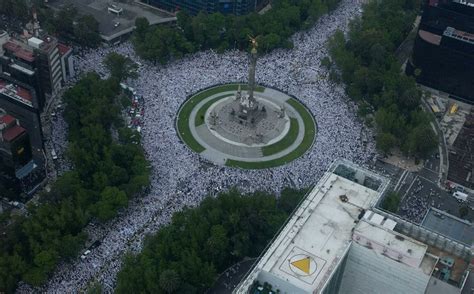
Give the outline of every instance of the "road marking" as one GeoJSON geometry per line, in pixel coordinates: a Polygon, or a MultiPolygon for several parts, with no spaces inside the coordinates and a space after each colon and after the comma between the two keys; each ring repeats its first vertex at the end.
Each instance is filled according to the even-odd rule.
{"type": "Polygon", "coordinates": [[[399,191],[399,190],[401,187],[400,183],[401,183],[404,178],[405,178],[408,173],[407,169],[406,171],[405,169],[398,181],[394,188],[395,191],[399,191]]]}
{"type": "Polygon", "coordinates": [[[436,183],[431,180],[424,177],[420,175],[416,176],[419,177],[435,185],[437,185],[437,183],[436,183]]]}
{"type": "Polygon", "coordinates": [[[437,175],[439,174],[439,172],[426,167],[422,168],[437,175]]]}
{"type": "Polygon", "coordinates": [[[415,177],[411,183],[409,187],[404,194],[400,201],[400,203],[402,202],[408,193],[410,191],[418,176],[418,175],[416,176],[415,177]]]}

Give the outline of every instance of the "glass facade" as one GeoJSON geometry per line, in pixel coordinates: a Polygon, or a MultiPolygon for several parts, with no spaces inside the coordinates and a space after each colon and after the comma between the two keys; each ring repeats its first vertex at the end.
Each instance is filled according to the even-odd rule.
{"type": "Polygon", "coordinates": [[[220,12],[224,14],[228,14],[243,15],[255,11],[256,7],[261,4],[264,0],[140,0],[143,2],[171,12],[176,12],[182,10],[186,11],[191,14],[195,15],[202,11],[209,13],[220,12]]]}

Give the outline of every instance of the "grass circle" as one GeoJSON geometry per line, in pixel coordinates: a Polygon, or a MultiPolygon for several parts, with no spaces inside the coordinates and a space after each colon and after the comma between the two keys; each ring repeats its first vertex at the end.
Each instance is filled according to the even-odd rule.
{"type": "MultiPolygon", "coordinates": [[[[225,159],[225,166],[247,169],[259,169],[270,168],[286,164],[304,155],[312,146],[316,137],[316,123],[310,111],[299,101],[295,98],[278,90],[264,87],[258,85],[256,92],[264,93],[268,89],[272,91],[277,91],[289,97],[284,103],[298,118],[294,117],[290,117],[290,125],[288,133],[281,139],[273,144],[261,147],[262,158],[247,160],[245,158],[237,159],[229,157],[225,159]],[[300,143],[295,144],[299,135],[300,143]],[[301,140],[300,132],[304,132],[301,140]]],[[[193,151],[197,153],[204,154],[206,150],[211,153],[213,148],[200,143],[202,139],[196,138],[191,129],[192,128],[202,127],[205,123],[204,118],[205,114],[209,107],[217,101],[233,95],[231,92],[237,91],[239,84],[225,84],[206,89],[192,95],[182,104],[178,112],[176,120],[176,130],[181,140],[193,151]],[[200,103],[206,100],[208,100],[204,103],[200,103]],[[199,105],[199,109],[195,108],[199,105]],[[190,116],[194,113],[193,117],[190,116]]],[[[242,90],[246,91],[246,85],[242,85],[242,90]]]]}

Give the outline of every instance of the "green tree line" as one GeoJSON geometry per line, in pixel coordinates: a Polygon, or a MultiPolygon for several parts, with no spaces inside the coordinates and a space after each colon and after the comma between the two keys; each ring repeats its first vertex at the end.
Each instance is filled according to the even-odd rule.
{"type": "Polygon", "coordinates": [[[140,56],[146,59],[159,62],[164,64],[173,58],[179,58],[186,54],[211,48],[221,52],[227,49],[246,49],[249,45],[248,36],[256,36],[258,39],[260,52],[267,52],[277,47],[290,48],[294,46],[288,38],[298,30],[308,28],[323,15],[337,7],[339,0],[274,0],[272,4],[272,9],[262,15],[255,13],[242,16],[226,15],[219,13],[207,14],[202,12],[195,16],[191,16],[184,11],[179,12],[177,16],[178,20],[176,28],[161,26],[150,26],[146,18],[137,18],[136,23],[136,29],[133,39],[136,51],[140,56]]]}
{"type": "Polygon", "coordinates": [[[218,274],[230,266],[246,257],[256,257],[261,253],[267,244],[279,229],[305,194],[306,190],[295,190],[287,188],[283,190],[279,198],[267,193],[257,192],[247,195],[243,195],[236,190],[221,194],[216,198],[207,197],[197,208],[189,208],[174,214],[170,224],[163,227],[155,234],[146,238],[142,252],[137,255],[127,254],[124,259],[124,264],[118,275],[116,293],[205,293],[214,283],[218,274]]]}
{"type": "Polygon", "coordinates": [[[65,173],[54,183],[50,192],[41,194],[38,203],[29,205],[27,216],[12,216],[9,224],[2,228],[4,233],[0,238],[0,292],[14,292],[19,279],[36,286],[44,283],[59,261],[73,259],[84,245],[86,238],[83,228],[93,219],[104,222],[114,217],[119,209],[126,206],[129,199],[149,184],[149,172],[143,152],[140,146],[138,133],[132,131],[124,126],[120,116],[121,108],[117,100],[120,89],[117,79],[101,80],[97,74],[91,73],[85,76],[73,87],[65,93],[64,98],[66,106],[64,116],[69,126],[67,155],[73,163],[74,169],[65,173]],[[112,138],[111,128],[117,130],[118,138],[112,138]]]}
{"type": "Polygon", "coordinates": [[[347,92],[351,98],[358,102],[359,108],[359,113],[363,116],[373,117],[377,126],[377,147],[386,154],[393,148],[400,148],[405,154],[414,156],[418,158],[427,156],[436,148],[438,143],[436,135],[430,125],[430,117],[420,108],[421,92],[416,86],[414,79],[401,73],[400,66],[395,56],[395,52],[397,48],[412,29],[414,20],[421,4],[417,0],[395,0],[391,1],[373,1],[365,5],[362,17],[351,22],[347,37],[340,31],[333,36],[329,44],[330,56],[335,65],[328,59],[324,60],[323,65],[330,68],[332,78],[341,79],[347,86],[347,92]]]}

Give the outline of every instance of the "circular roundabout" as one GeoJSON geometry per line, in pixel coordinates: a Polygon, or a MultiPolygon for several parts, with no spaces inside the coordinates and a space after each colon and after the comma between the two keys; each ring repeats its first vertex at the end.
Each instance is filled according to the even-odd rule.
{"type": "Polygon", "coordinates": [[[296,99],[283,92],[270,88],[256,86],[254,91],[249,91],[247,85],[233,84],[227,84],[206,89],[193,95],[182,104],[178,112],[176,123],[176,128],[180,138],[189,148],[215,164],[246,169],[258,169],[274,167],[286,164],[302,156],[314,143],[316,132],[316,124],[313,117],[307,108],[296,99]]]}

